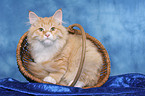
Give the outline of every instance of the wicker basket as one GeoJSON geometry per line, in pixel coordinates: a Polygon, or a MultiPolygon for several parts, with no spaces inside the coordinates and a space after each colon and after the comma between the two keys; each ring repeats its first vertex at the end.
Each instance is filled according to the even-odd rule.
{"type": "MultiPolygon", "coordinates": [[[[20,39],[18,45],[17,44],[17,49],[16,54],[18,67],[23,76],[29,81],[32,82],[47,83],[49,83],[41,80],[41,79],[35,77],[27,71],[27,66],[29,62],[29,61],[33,61],[33,58],[31,56],[27,46],[28,46],[27,37],[27,33],[29,32],[26,32],[20,39]]],[[[95,38],[86,33],[86,38],[92,41],[96,46],[102,55],[103,59],[103,63],[100,75],[98,82],[95,86],[89,87],[84,87],[85,89],[88,88],[99,87],[103,85],[108,79],[110,74],[110,61],[109,56],[106,50],[103,45],[102,45],[100,41],[99,41],[95,38]]],[[[71,34],[76,34],[80,35],[82,34],[80,30],[72,29],[68,28],[68,32],[71,34]]]]}

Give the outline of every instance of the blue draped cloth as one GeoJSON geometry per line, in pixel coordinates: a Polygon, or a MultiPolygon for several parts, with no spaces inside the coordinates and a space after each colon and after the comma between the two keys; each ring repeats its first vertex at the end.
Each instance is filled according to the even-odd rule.
{"type": "Polygon", "coordinates": [[[37,83],[23,82],[18,81],[14,79],[10,78],[1,79],[0,82],[0,96],[17,96],[42,95],[51,95],[49,96],[56,95],[92,95],[108,95],[118,95],[122,96],[131,95],[137,95],[137,96],[141,95],[145,95],[145,75],[136,73],[131,73],[133,74],[127,74],[115,76],[110,76],[108,80],[103,86],[94,88],[84,89],[74,87],[62,86],[50,84],[37,83]]]}

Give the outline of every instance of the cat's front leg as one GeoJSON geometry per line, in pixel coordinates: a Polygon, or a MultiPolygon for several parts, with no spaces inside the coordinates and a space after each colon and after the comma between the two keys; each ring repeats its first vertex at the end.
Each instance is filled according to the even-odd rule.
{"type": "Polygon", "coordinates": [[[50,73],[49,76],[45,77],[43,80],[47,82],[53,83],[54,84],[59,83],[61,79],[65,73],[67,71],[63,70],[59,70],[61,71],[54,73],[50,73]]]}
{"type": "Polygon", "coordinates": [[[53,72],[49,72],[51,73],[42,80],[48,82],[55,84],[60,82],[62,77],[63,77],[67,70],[67,62],[65,62],[65,61],[61,59],[54,62],[56,63],[50,66],[55,69],[57,69],[53,72]]]}

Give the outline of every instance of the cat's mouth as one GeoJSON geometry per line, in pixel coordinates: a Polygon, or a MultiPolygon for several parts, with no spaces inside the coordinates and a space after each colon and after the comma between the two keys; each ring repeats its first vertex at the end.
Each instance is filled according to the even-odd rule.
{"type": "Polygon", "coordinates": [[[55,38],[53,37],[44,37],[43,39],[44,41],[47,40],[55,41],[55,38]]]}
{"type": "Polygon", "coordinates": [[[50,46],[54,44],[56,40],[52,40],[48,38],[46,39],[42,41],[41,41],[44,46],[50,46]]]}

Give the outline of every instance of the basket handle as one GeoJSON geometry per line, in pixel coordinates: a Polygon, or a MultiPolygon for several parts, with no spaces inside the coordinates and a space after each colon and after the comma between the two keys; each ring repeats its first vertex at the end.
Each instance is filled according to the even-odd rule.
{"type": "Polygon", "coordinates": [[[73,27],[77,27],[81,30],[82,36],[82,51],[80,63],[77,73],[74,79],[74,80],[70,86],[74,86],[77,82],[79,78],[82,71],[83,66],[85,58],[86,46],[86,36],[85,32],[83,28],[80,24],[72,24],[74,25],[70,25],[68,28],[68,30],[72,31],[73,29],[73,27]]]}

